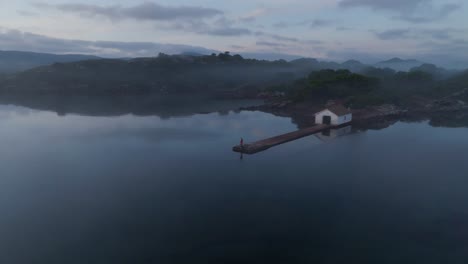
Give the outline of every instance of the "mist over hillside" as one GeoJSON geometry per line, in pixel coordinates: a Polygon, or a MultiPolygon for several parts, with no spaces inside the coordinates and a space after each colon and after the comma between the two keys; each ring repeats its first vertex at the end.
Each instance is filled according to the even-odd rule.
{"type": "Polygon", "coordinates": [[[96,56],[75,54],[61,55],[45,53],[26,52],[20,51],[0,51],[0,73],[9,73],[27,70],[35,67],[53,64],[54,63],[62,63],[79,61],[95,59],[100,59],[96,56]]]}
{"type": "MultiPolygon", "coordinates": [[[[240,54],[243,58],[257,60],[264,60],[268,61],[283,60],[297,64],[314,64],[314,67],[323,68],[337,69],[341,68],[350,70],[354,72],[360,72],[369,67],[384,68],[388,68],[397,71],[409,71],[414,68],[428,63],[412,59],[405,59],[395,58],[374,63],[363,63],[357,58],[348,60],[342,63],[311,58],[306,58],[296,55],[278,53],[246,52],[241,52],[240,54]]],[[[0,74],[18,72],[28,70],[36,67],[50,65],[54,63],[59,63],[74,62],[86,60],[93,60],[105,58],[91,55],[81,54],[61,54],[43,53],[19,51],[0,51],[0,74]]],[[[197,57],[210,55],[215,51],[196,49],[187,48],[179,53],[167,53],[171,55],[180,55],[197,57]]],[[[122,57],[121,59],[129,60],[136,59],[132,57],[122,57]]],[[[155,50],[153,58],[158,56],[155,50]]],[[[452,69],[458,68],[454,66],[449,68],[452,69]]],[[[120,59],[118,58],[110,58],[113,59],[120,59]]]]}
{"type": "Polygon", "coordinates": [[[376,63],[374,66],[380,68],[389,68],[398,71],[408,71],[413,68],[421,66],[425,62],[421,62],[413,59],[405,60],[398,58],[392,58],[392,59],[376,63]]]}
{"type": "Polygon", "coordinates": [[[281,60],[272,61],[251,59],[247,59],[239,55],[233,55],[228,52],[208,55],[196,54],[173,55],[161,54],[157,57],[129,59],[102,59],[94,57],[77,55],[68,55],[64,56],[44,54],[8,52],[2,55],[17,62],[8,64],[16,67],[37,64],[47,64],[43,66],[13,74],[5,74],[0,80],[0,91],[7,92],[20,92],[82,94],[123,94],[156,93],[162,94],[187,92],[208,93],[236,93],[240,96],[251,96],[266,87],[289,83],[306,76],[314,71],[325,70],[345,70],[371,77],[382,78],[395,75],[399,72],[398,68],[408,68],[408,72],[423,72],[435,79],[443,79],[452,76],[456,73],[430,64],[424,64],[414,60],[405,61],[398,59],[389,60],[373,66],[364,64],[356,60],[352,60],[340,63],[307,58],[296,59],[291,61],[281,60]],[[62,61],[48,65],[57,60],[62,61]],[[68,60],[77,60],[72,62],[68,60]]]}
{"type": "Polygon", "coordinates": [[[217,55],[203,56],[171,55],[162,54],[154,58],[140,58],[127,60],[111,59],[92,60],[69,63],[56,63],[52,65],[40,67],[6,77],[0,86],[1,91],[20,92],[49,92],[58,93],[123,94],[156,93],[160,94],[190,92],[210,92],[238,89],[244,86],[274,83],[293,80],[304,73],[309,69],[294,68],[287,61],[274,61],[274,62],[245,59],[238,55],[233,56],[228,53],[221,53],[217,55]]]}
{"type": "Polygon", "coordinates": [[[352,60],[341,63],[302,58],[290,61],[282,60],[271,61],[248,59],[226,52],[217,54],[205,55],[196,54],[174,55],[161,54],[157,57],[130,59],[97,59],[54,64],[39,67],[17,73],[0,75],[0,93],[4,96],[16,95],[8,98],[18,98],[22,95],[49,95],[58,99],[73,96],[99,96],[103,97],[142,96],[147,97],[175,95],[186,96],[194,95],[222,99],[250,99],[279,94],[294,102],[309,101],[320,104],[332,99],[343,100],[355,107],[363,107],[388,103],[399,105],[410,105],[414,96],[436,98],[466,89],[466,72],[450,71],[432,64],[423,64],[416,61],[404,61],[396,59],[378,64],[386,68],[367,65],[356,60],[352,60]],[[398,71],[389,67],[402,65],[406,67],[420,65],[405,71],[398,71]]]}

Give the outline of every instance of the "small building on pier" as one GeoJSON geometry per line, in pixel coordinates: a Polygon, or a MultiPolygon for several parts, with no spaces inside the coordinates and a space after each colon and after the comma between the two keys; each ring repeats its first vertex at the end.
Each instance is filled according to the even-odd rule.
{"type": "Polygon", "coordinates": [[[333,105],[328,107],[322,111],[315,114],[315,123],[318,124],[323,124],[327,125],[340,126],[351,122],[352,120],[352,112],[348,109],[346,108],[342,105],[333,105]]]}

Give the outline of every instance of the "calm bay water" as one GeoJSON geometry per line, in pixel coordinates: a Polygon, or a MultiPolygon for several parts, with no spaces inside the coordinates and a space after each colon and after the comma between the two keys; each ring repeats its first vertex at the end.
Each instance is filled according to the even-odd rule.
{"type": "Polygon", "coordinates": [[[433,128],[427,123],[398,123],[384,130],[359,132],[324,142],[312,136],[242,159],[230,149],[243,137],[247,142],[295,130],[296,126],[288,119],[257,112],[210,114],[171,118],[124,116],[114,117],[60,116],[55,113],[2,105],[0,112],[0,263],[25,264],[44,263],[91,264],[122,263],[406,263],[464,263],[468,257],[468,154],[468,129],[433,128]]]}

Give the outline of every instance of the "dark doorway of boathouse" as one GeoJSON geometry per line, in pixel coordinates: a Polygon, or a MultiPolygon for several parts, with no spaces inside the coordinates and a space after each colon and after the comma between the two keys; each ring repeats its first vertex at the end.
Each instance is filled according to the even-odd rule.
{"type": "Polygon", "coordinates": [[[323,116],[323,118],[322,123],[326,125],[330,125],[331,123],[331,116],[323,116]]]}

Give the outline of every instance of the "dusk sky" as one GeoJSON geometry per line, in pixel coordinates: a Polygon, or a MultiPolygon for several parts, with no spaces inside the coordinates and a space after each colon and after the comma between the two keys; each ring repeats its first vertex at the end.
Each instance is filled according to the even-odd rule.
{"type": "Polygon", "coordinates": [[[393,57],[414,58],[447,66],[468,63],[468,6],[461,0],[246,0],[229,1],[209,0],[166,0],[148,1],[128,0],[110,1],[102,0],[42,1],[12,1],[0,0],[0,49],[60,53],[84,53],[110,57],[153,56],[159,52],[174,53],[191,50],[198,51],[204,50],[173,44],[201,47],[211,50],[247,53],[279,53],[341,61],[354,58],[368,63],[393,57]]]}

